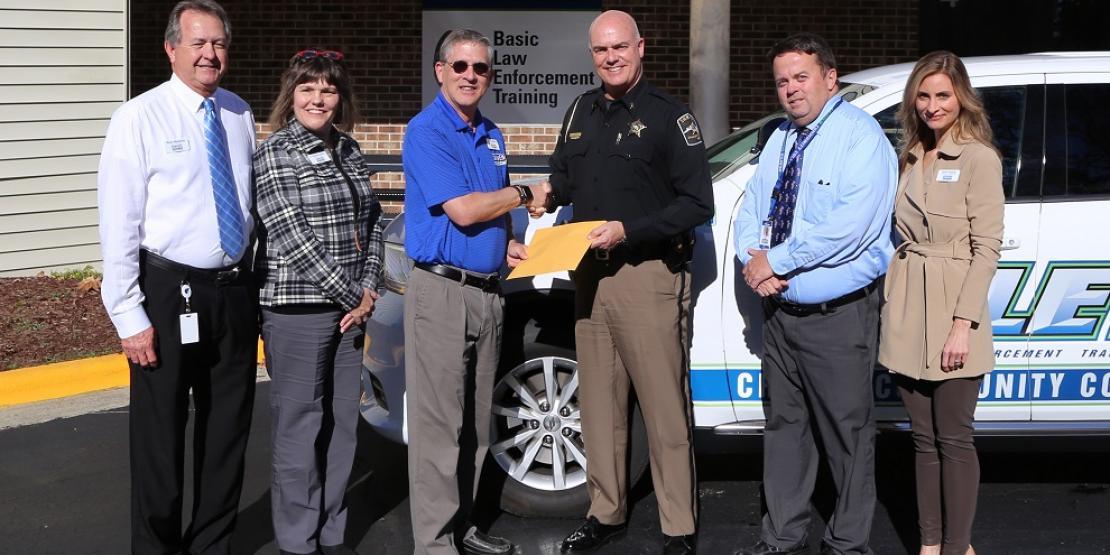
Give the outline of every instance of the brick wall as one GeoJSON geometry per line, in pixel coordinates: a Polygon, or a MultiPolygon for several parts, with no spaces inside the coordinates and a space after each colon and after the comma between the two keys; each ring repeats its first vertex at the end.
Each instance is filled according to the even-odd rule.
{"type": "Polygon", "coordinates": [[[836,56],[840,75],[871,67],[916,60],[919,55],[919,0],[840,0],[832,3],[827,0],[779,0],[772,6],[754,0],[732,0],[730,30],[732,38],[730,117],[732,126],[742,125],[778,108],[772,85],[770,62],[766,55],[775,42],[795,32],[805,31],[817,33],[829,42],[836,56]]]}
{"type": "MultiPolygon", "coordinates": [[[[223,85],[241,96],[250,103],[259,120],[265,120],[276,94],[280,75],[292,54],[306,47],[317,46],[340,50],[346,54],[356,96],[367,120],[376,123],[404,123],[421,108],[420,85],[421,3],[417,0],[331,0],[319,3],[294,0],[228,0],[223,3],[232,21],[232,41],[230,69],[223,85]]],[[[170,70],[162,45],[167,16],[176,0],[146,0],[131,3],[131,46],[132,94],[138,94],[169,78],[170,70]]]]}
{"type": "MultiPolygon", "coordinates": [[[[420,0],[331,0],[325,4],[291,0],[226,0],[224,4],[233,22],[232,64],[224,85],[250,102],[259,120],[265,120],[276,92],[280,73],[294,52],[309,45],[338,49],[346,54],[355,89],[366,123],[358,126],[355,135],[368,154],[399,154],[404,123],[421,109],[421,72],[431,70],[420,58],[421,6],[420,0]]],[[[731,64],[730,125],[741,126],[777,108],[766,53],[774,42],[795,31],[812,31],[827,37],[836,52],[842,75],[863,68],[912,60],[919,56],[918,0],[779,0],[773,4],[755,0],[731,0],[731,64]]],[[[646,44],[645,77],[683,101],[688,101],[689,0],[603,0],[603,9],[623,9],[636,17],[646,44]]],[[[164,81],[171,73],[161,44],[167,16],[175,0],[148,0],[131,4],[131,49],[132,95],[136,95],[164,81]]],[[[511,122],[500,122],[506,135],[510,154],[546,154],[553,148],[557,126],[515,125],[511,122]]],[[[403,188],[401,175],[381,174],[375,178],[375,187],[403,188]]],[[[262,137],[269,131],[261,124],[262,137]]],[[[585,36],[586,30],[570,30],[585,36]]]]}

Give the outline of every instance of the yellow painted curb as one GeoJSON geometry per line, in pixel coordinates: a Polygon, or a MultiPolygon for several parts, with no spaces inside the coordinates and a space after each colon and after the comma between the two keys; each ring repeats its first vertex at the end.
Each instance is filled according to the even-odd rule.
{"type": "Polygon", "coordinates": [[[129,371],[126,359],[121,353],[91,358],[0,372],[0,407],[60,398],[88,392],[119,387],[129,386],[129,371]]]}
{"type": "MultiPolygon", "coordinates": [[[[126,359],[121,353],[90,358],[0,372],[0,408],[9,406],[61,398],[96,391],[129,386],[129,368],[126,359]]],[[[264,359],[264,349],[260,339],[258,345],[258,357],[260,365],[264,359]]]]}

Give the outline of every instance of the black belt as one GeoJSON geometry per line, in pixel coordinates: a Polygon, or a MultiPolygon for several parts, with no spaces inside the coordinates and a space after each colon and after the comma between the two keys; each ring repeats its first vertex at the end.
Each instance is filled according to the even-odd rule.
{"type": "Polygon", "coordinates": [[[432,264],[417,262],[415,267],[459,283],[466,286],[472,286],[487,292],[496,292],[498,289],[499,279],[498,275],[483,276],[478,276],[451,266],[440,264],[432,264]]]}
{"type": "Polygon", "coordinates": [[[140,250],[140,261],[160,269],[181,274],[189,278],[197,278],[213,282],[222,285],[233,283],[246,272],[241,270],[238,264],[223,268],[209,269],[195,268],[160,256],[145,250],[140,250]]]}
{"type": "Polygon", "coordinates": [[[877,289],[881,280],[876,279],[865,287],[826,302],[814,304],[800,304],[792,303],[773,297],[770,301],[785,312],[793,316],[806,316],[814,314],[827,314],[833,312],[837,308],[864,298],[877,289]]]}
{"type": "Polygon", "coordinates": [[[663,260],[674,250],[670,244],[659,242],[650,242],[631,246],[626,243],[621,243],[609,250],[594,248],[589,249],[593,259],[603,261],[622,261],[641,262],[649,260],[663,260]]]}

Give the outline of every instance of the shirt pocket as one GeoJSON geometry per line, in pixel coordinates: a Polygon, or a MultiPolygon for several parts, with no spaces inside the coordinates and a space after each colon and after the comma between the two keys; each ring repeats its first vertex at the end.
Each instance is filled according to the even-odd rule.
{"type": "Polygon", "coordinates": [[[631,179],[627,178],[619,179],[616,182],[620,188],[625,190],[640,191],[646,187],[650,188],[652,181],[651,172],[660,170],[652,145],[635,137],[627,137],[611,152],[608,161],[613,169],[619,168],[621,172],[628,176],[635,176],[631,179]]]}
{"type": "Polygon", "coordinates": [[[632,137],[627,137],[617,145],[611,155],[622,159],[626,161],[649,164],[653,161],[654,155],[654,150],[651,144],[634,136],[632,137]]]}
{"type": "Polygon", "coordinates": [[[825,220],[832,209],[837,197],[837,190],[835,184],[830,180],[822,178],[811,179],[807,178],[803,181],[799,195],[806,200],[802,212],[802,219],[811,224],[817,224],[825,220]]]}
{"type": "Polygon", "coordinates": [[[318,164],[302,168],[297,174],[298,188],[301,200],[301,208],[310,223],[316,223],[326,218],[330,215],[345,209],[349,202],[345,197],[350,195],[339,195],[335,184],[342,178],[332,174],[318,164]]]}

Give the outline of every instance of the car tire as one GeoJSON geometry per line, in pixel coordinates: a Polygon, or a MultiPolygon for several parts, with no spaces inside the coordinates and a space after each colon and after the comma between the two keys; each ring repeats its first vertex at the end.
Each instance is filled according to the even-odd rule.
{"type": "MultiPolygon", "coordinates": [[[[516,364],[506,360],[495,387],[490,447],[491,461],[502,484],[500,502],[502,510],[522,517],[583,518],[589,507],[584,468],[577,459],[584,455],[580,434],[577,394],[577,363],[572,349],[539,343],[528,343],[523,346],[523,355],[516,364]],[[574,388],[569,399],[562,399],[560,395],[574,388]],[[549,384],[554,384],[555,395],[548,395],[549,384]],[[562,463],[563,472],[556,472],[556,465],[562,463]]],[[[630,404],[629,486],[638,481],[646,470],[649,457],[645,426],[637,403],[630,404]]]]}

